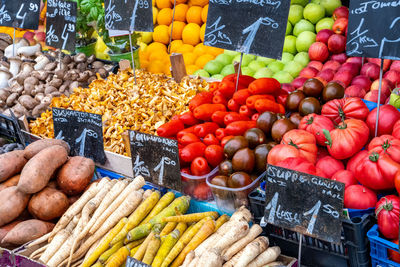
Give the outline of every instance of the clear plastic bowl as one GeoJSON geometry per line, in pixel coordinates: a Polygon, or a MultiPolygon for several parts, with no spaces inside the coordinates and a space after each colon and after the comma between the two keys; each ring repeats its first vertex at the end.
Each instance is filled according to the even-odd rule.
{"type": "Polygon", "coordinates": [[[208,177],[206,180],[207,185],[210,187],[218,208],[223,211],[232,213],[238,208],[244,205],[244,206],[249,207],[249,203],[248,194],[252,192],[259,185],[261,180],[266,176],[266,171],[265,171],[250,184],[244,187],[240,188],[231,188],[219,186],[211,184],[212,177],[208,177]]]}
{"type": "Polygon", "coordinates": [[[205,175],[201,176],[195,176],[191,175],[181,172],[182,188],[184,193],[196,199],[196,200],[205,201],[212,201],[213,199],[213,195],[210,188],[207,184],[206,181],[207,179],[211,179],[218,175],[218,167],[216,167],[209,173],[205,175]]]}

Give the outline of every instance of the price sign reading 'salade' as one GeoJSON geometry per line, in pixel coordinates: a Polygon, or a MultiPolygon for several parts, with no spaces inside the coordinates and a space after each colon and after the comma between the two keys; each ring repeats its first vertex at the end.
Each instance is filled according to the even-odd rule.
{"type": "Polygon", "coordinates": [[[46,17],[47,15],[46,26],[46,45],[64,50],[75,51],[76,27],[77,8],[77,4],[74,2],[59,0],[47,0],[47,10],[46,17]]]}
{"type": "Polygon", "coordinates": [[[104,151],[102,124],[102,119],[101,115],[65,109],[54,108],[52,109],[54,129],[54,134],[56,139],[61,139],[67,142],[71,149],[71,154],[75,156],[84,156],[92,159],[96,162],[103,164],[105,163],[106,159],[104,151]]]}
{"type": "Polygon", "coordinates": [[[330,242],[339,243],[341,236],[341,216],[343,208],[344,184],[339,182],[283,168],[268,164],[266,182],[266,198],[265,215],[262,221],[298,232],[302,234],[318,238],[330,242]]]}
{"type": "Polygon", "coordinates": [[[178,147],[177,141],[175,140],[130,130],[129,135],[134,176],[142,175],[145,179],[151,183],[177,190],[177,191],[181,191],[181,181],[179,160],[178,147]]]}
{"type": "Polygon", "coordinates": [[[0,26],[5,26],[26,29],[30,29],[34,30],[38,29],[40,12],[40,0],[0,0],[0,26]]]}
{"type": "Polygon", "coordinates": [[[282,53],[290,4],[290,0],[210,0],[206,27],[204,44],[210,46],[251,54],[273,58],[280,59],[282,53]]]}
{"type": "Polygon", "coordinates": [[[382,0],[378,1],[372,0],[351,0],[350,3],[346,51],[348,56],[361,56],[377,58],[384,58],[396,60],[400,60],[400,6],[398,1],[391,0],[387,1],[382,0]]]}

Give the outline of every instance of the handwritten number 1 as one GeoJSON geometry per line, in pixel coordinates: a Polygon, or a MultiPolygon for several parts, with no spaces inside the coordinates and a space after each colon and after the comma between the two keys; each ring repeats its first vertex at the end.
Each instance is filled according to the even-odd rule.
{"type": "Polygon", "coordinates": [[[303,214],[305,216],[310,215],[311,213],[311,218],[308,225],[307,230],[308,233],[312,234],[315,225],[319,210],[320,210],[321,205],[321,201],[319,200],[313,208],[303,214]]]}

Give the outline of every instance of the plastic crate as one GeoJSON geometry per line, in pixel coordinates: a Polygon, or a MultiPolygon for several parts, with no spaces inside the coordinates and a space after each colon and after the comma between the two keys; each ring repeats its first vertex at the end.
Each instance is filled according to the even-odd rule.
{"type": "Polygon", "coordinates": [[[183,192],[188,195],[200,201],[212,201],[213,199],[213,195],[210,188],[206,185],[206,180],[210,178],[210,179],[213,178],[218,175],[218,167],[216,167],[207,174],[200,176],[196,176],[181,172],[182,188],[183,192]],[[202,188],[202,190],[207,189],[207,193],[206,196],[205,194],[203,199],[200,199],[196,198],[196,188],[200,186],[204,187],[206,188],[202,188]]]}
{"type": "MultiPolygon", "coordinates": [[[[366,233],[375,222],[373,216],[366,214],[361,217],[355,217],[350,220],[346,219],[342,219],[342,233],[341,242],[338,244],[331,243],[307,236],[303,236],[302,247],[302,259],[301,263],[307,266],[316,266],[325,267],[336,266],[365,267],[370,266],[369,247],[369,242],[366,233]]],[[[264,234],[269,237],[270,242],[281,247],[282,254],[294,257],[298,257],[298,247],[300,238],[300,234],[296,232],[268,224],[264,229],[264,234]]],[[[250,209],[254,216],[255,222],[259,223],[264,214],[265,200],[265,194],[258,188],[249,194],[250,204],[250,209]]]]}
{"type": "Polygon", "coordinates": [[[21,139],[19,135],[18,137],[18,132],[17,127],[19,127],[19,125],[16,125],[16,123],[12,118],[2,114],[0,114],[0,136],[2,136],[8,139],[10,139],[10,141],[16,142],[22,144],[22,140],[21,139]]]}
{"type": "Polygon", "coordinates": [[[393,266],[400,267],[400,263],[394,262],[388,259],[388,249],[390,249],[398,252],[399,248],[399,245],[389,241],[379,236],[378,225],[375,225],[368,231],[367,236],[370,242],[371,258],[371,262],[373,267],[377,266],[384,267],[389,267],[393,266]]]}

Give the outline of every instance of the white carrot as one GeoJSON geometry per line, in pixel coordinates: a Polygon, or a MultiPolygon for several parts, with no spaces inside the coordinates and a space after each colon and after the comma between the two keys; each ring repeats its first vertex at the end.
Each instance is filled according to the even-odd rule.
{"type": "Polygon", "coordinates": [[[68,238],[71,234],[68,230],[64,229],[62,229],[62,230],[58,232],[44,252],[41,256],[39,260],[42,262],[47,263],[50,259],[59,249],[68,238]]]}
{"type": "Polygon", "coordinates": [[[276,246],[269,248],[263,252],[252,261],[248,264],[248,267],[260,267],[275,261],[279,256],[281,252],[280,247],[276,246]]]}
{"type": "Polygon", "coordinates": [[[239,220],[234,224],[230,228],[214,245],[213,248],[217,250],[220,254],[225,248],[227,248],[243,237],[246,236],[249,231],[249,226],[247,222],[243,220],[239,220]]]}
{"type": "Polygon", "coordinates": [[[47,244],[33,252],[33,253],[28,257],[33,258],[40,254],[44,251],[46,250],[46,248],[50,245],[48,244],[47,244]]]}
{"type": "Polygon", "coordinates": [[[250,221],[252,217],[252,215],[251,213],[245,206],[241,206],[240,208],[233,213],[230,219],[230,221],[235,221],[243,219],[247,221],[247,222],[251,222],[250,221]]]}
{"type": "Polygon", "coordinates": [[[229,261],[235,254],[241,250],[248,244],[252,241],[259,235],[262,233],[262,228],[257,224],[253,224],[248,233],[243,237],[232,245],[223,251],[222,256],[225,261],[229,261]]]}
{"type": "Polygon", "coordinates": [[[237,267],[245,267],[259,255],[268,248],[269,242],[268,238],[264,236],[260,236],[250,243],[243,249],[243,253],[235,264],[234,266],[237,267]]]}
{"type": "Polygon", "coordinates": [[[143,195],[143,199],[145,199],[149,197],[153,192],[153,190],[149,189],[145,191],[144,191],[143,195]]]}
{"type": "Polygon", "coordinates": [[[48,239],[50,235],[50,233],[48,233],[44,235],[28,244],[26,247],[27,248],[28,248],[38,245],[42,243],[47,242],[48,239]]]}
{"type": "Polygon", "coordinates": [[[72,245],[73,241],[73,237],[71,234],[66,241],[55,253],[46,264],[46,265],[50,267],[54,267],[61,266],[60,263],[69,256],[70,248],[72,245]]]}
{"type": "Polygon", "coordinates": [[[223,262],[224,262],[222,257],[221,256],[219,251],[215,249],[211,249],[202,255],[199,259],[197,263],[198,266],[207,267],[218,267],[222,266],[223,262]]]}
{"type": "Polygon", "coordinates": [[[186,257],[183,263],[182,263],[181,267],[188,267],[188,266],[193,259],[195,258],[195,254],[194,251],[190,251],[186,256],[186,257]]]}
{"type": "Polygon", "coordinates": [[[197,267],[198,265],[197,264],[199,260],[198,256],[197,258],[196,256],[189,264],[187,267],[197,267]]]}

